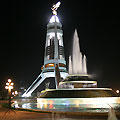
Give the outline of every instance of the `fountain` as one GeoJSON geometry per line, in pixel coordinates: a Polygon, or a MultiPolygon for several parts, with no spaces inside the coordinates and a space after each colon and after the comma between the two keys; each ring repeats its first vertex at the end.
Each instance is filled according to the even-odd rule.
{"type": "Polygon", "coordinates": [[[107,110],[108,112],[109,106],[109,105],[113,107],[113,108],[120,107],[120,97],[115,94],[110,88],[97,88],[97,82],[91,79],[87,73],[86,58],[87,57],[80,52],[79,40],[77,32],[77,30],[75,30],[74,35],[73,46],[73,50],[72,55],[69,56],[69,74],[65,79],[61,81],[60,79],[59,68],[57,65],[55,68],[55,73],[55,78],[58,84],[58,85],[57,89],[47,89],[42,91],[40,95],[37,99],[38,105],[43,107],[41,108],[45,108],[47,105],[47,108],[50,110],[54,109],[57,111],[75,111],[83,111],[87,112],[91,110],[93,111],[96,110],[100,112],[102,108],[102,112],[107,110]],[[104,111],[103,109],[104,107],[104,111]]]}
{"type": "Polygon", "coordinates": [[[86,62],[86,58],[85,54],[84,57],[80,51],[79,40],[77,32],[77,30],[75,29],[73,41],[73,44],[72,57],[70,55],[69,60],[69,74],[71,75],[75,74],[73,75],[84,75],[82,74],[87,75],[87,69],[86,62]]]}
{"type": "MultiPolygon", "coordinates": [[[[40,95],[37,98],[37,108],[35,108],[36,104],[30,104],[34,105],[33,109],[45,110],[46,111],[52,111],[73,112],[101,112],[106,112],[110,107],[110,106],[114,108],[120,108],[120,97],[118,94],[114,93],[112,89],[108,88],[97,88],[97,82],[91,79],[87,73],[87,71],[86,56],[81,54],[80,50],[79,41],[77,30],[75,30],[73,44],[73,50],[72,55],[69,56],[69,74],[65,79],[61,79],[62,73],[61,75],[62,72],[66,73],[66,65],[64,60],[63,53],[62,41],[60,41],[61,36],[62,32],[58,34],[57,32],[61,30],[60,26],[56,26],[56,24],[59,25],[57,22],[56,8],[58,7],[57,4],[52,6],[54,7],[53,12],[55,12],[55,15],[53,20],[49,27],[49,33],[51,30],[51,34],[48,34],[48,39],[50,36],[50,38],[49,42],[46,44],[50,44],[50,39],[52,41],[51,36],[55,38],[54,41],[59,41],[60,45],[61,46],[57,47],[54,46],[58,45],[58,43],[54,44],[51,42],[52,46],[53,47],[47,46],[48,51],[47,56],[45,59],[53,58],[51,59],[50,59],[50,63],[45,64],[43,73],[47,76],[44,77],[50,77],[45,73],[49,73],[54,70],[55,71],[51,73],[56,77],[54,77],[56,84],[56,89],[49,89],[49,83],[46,84],[47,86],[45,90],[41,91],[40,95]],[[52,53],[56,53],[55,57],[53,56],[55,55],[50,53],[50,48],[52,48],[52,53]],[[56,32],[56,35],[52,33],[56,32]],[[58,31],[56,31],[57,27],[58,31]],[[58,47],[59,48],[59,52],[58,51],[58,47]],[[59,56],[58,58],[58,52],[59,56]],[[61,63],[58,62],[61,61],[61,63]]],[[[28,108],[29,108],[30,105],[29,102],[27,107],[22,101],[21,106],[28,108]]]]}
{"type": "Polygon", "coordinates": [[[71,56],[69,56],[69,72],[68,70],[69,74],[72,74],[72,65],[71,56]]]}
{"type": "Polygon", "coordinates": [[[72,55],[69,56],[69,67],[68,71],[69,75],[61,82],[60,83],[60,87],[63,88],[80,88],[93,87],[97,87],[97,81],[91,79],[89,75],[87,73],[87,69],[86,56],[82,54],[82,52],[80,50],[79,39],[78,34],[76,29],[75,28],[74,37],[73,35],[73,40],[72,55]]]}
{"type": "Polygon", "coordinates": [[[86,56],[84,54],[83,59],[83,65],[82,63],[83,67],[82,65],[83,71],[84,72],[82,73],[87,74],[87,69],[86,60],[86,56]]]}
{"type": "MultiPolygon", "coordinates": [[[[60,82],[58,82],[58,89],[47,89],[41,92],[40,96],[37,99],[38,105],[43,107],[44,109],[47,105],[49,110],[54,109],[57,111],[79,111],[83,111],[87,112],[91,110],[99,110],[104,108],[105,110],[107,109],[108,111],[110,105],[115,108],[116,107],[120,106],[120,98],[111,90],[113,89],[105,88],[97,88],[97,82],[91,79],[87,73],[86,58],[86,57],[84,54],[82,57],[82,53],[80,51],[78,33],[77,35],[77,30],[75,30],[73,44],[73,50],[72,55],[69,56],[69,75],[62,81],[58,80],[60,79],[59,69],[57,65],[55,69],[56,71],[54,72],[58,74],[55,75],[55,79],[60,82]]],[[[103,109],[102,112],[104,111],[103,109]]]]}

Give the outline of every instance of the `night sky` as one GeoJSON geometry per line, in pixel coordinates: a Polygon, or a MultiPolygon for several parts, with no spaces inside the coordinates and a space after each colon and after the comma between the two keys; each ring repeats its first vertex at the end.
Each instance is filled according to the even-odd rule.
{"type": "MultiPolygon", "coordinates": [[[[78,34],[80,41],[80,46],[81,52],[87,56],[87,60],[88,74],[91,74],[98,82],[98,87],[105,87],[120,88],[120,42],[119,44],[120,38],[120,11],[119,4],[114,1],[102,1],[96,2],[96,0],[75,0],[73,1],[61,0],[61,5],[58,11],[58,15],[59,19],[63,26],[64,35],[63,35],[66,60],[68,60],[68,57],[72,50],[72,45],[73,35],[75,28],[77,28],[78,34]]],[[[18,88],[21,86],[28,87],[41,72],[41,66],[43,65],[44,55],[44,50],[46,38],[46,32],[47,24],[49,20],[52,15],[51,8],[52,4],[58,2],[54,0],[11,0],[7,1],[3,0],[0,4],[0,30],[1,28],[0,35],[0,83],[2,90],[8,78],[12,78],[13,82],[15,82],[16,88],[18,88]]]]}

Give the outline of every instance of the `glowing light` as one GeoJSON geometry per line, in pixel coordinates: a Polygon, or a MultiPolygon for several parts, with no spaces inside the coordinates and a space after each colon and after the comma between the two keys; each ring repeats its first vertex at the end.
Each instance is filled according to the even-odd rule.
{"type": "Polygon", "coordinates": [[[41,99],[37,100],[39,101],[37,105],[38,107],[39,108],[43,108],[43,103],[41,99]]]}
{"type": "Polygon", "coordinates": [[[20,108],[17,103],[16,105],[15,103],[15,108],[20,108]]]}
{"type": "Polygon", "coordinates": [[[109,108],[110,106],[115,107],[113,106],[118,106],[119,103],[120,105],[120,97],[101,97],[99,98],[63,98],[65,99],[61,98],[62,99],[58,98],[60,99],[52,98],[53,99],[45,98],[47,99],[41,98],[37,98],[37,103],[38,101],[39,105],[42,99],[42,103],[45,105],[42,107],[47,108],[45,107],[50,108],[54,107],[54,105],[63,105],[65,108],[65,106],[69,107],[67,106],[73,106],[74,104],[74,107],[89,108],[109,108]],[[53,103],[51,102],[49,101],[53,101],[53,103]]]}
{"type": "Polygon", "coordinates": [[[116,93],[119,93],[120,91],[118,90],[116,90],[116,93]]]}
{"type": "Polygon", "coordinates": [[[8,79],[8,82],[11,82],[11,79],[8,79]]]}
{"type": "Polygon", "coordinates": [[[8,79],[8,82],[6,84],[5,89],[9,89],[9,90],[13,89],[13,87],[14,83],[11,83],[11,79],[8,79]]]}
{"type": "Polygon", "coordinates": [[[49,22],[51,23],[55,22],[55,21],[59,23],[59,20],[57,16],[55,15],[53,15],[50,20],[49,22]]]}
{"type": "Polygon", "coordinates": [[[13,89],[13,86],[9,86],[9,89],[13,89]]]}
{"type": "Polygon", "coordinates": [[[44,103],[44,107],[47,108],[47,100],[45,100],[44,103]]]}
{"type": "Polygon", "coordinates": [[[26,108],[30,109],[31,108],[31,104],[30,103],[26,103],[22,105],[22,108],[26,108]]]}
{"type": "Polygon", "coordinates": [[[51,100],[50,99],[49,104],[53,104],[53,101],[51,100]]]}
{"type": "Polygon", "coordinates": [[[79,107],[79,102],[81,101],[76,100],[78,101],[75,101],[76,106],[79,107]]]}
{"type": "MultiPolygon", "coordinates": [[[[53,32],[51,32],[46,35],[49,35],[49,39],[52,39],[50,38],[55,37],[55,33],[53,32]]],[[[57,33],[58,40],[59,39],[61,38],[59,37],[63,35],[61,33],[57,33]]]]}
{"type": "Polygon", "coordinates": [[[49,102],[49,108],[52,109],[53,107],[53,101],[51,99],[49,102]]]}
{"type": "Polygon", "coordinates": [[[8,86],[5,86],[5,89],[8,89],[8,86]]]}
{"type": "Polygon", "coordinates": [[[17,101],[14,101],[14,103],[17,103],[17,101]]]}
{"type": "Polygon", "coordinates": [[[55,65],[50,63],[50,64],[48,65],[53,67],[55,65]]]}
{"type": "Polygon", "coordinates": [[[19,94],[17,93],[19,92],[15,91],[15,95],[19,94]]]}
{"type": "Polygon", "coordinates": [[[11,85],[14,85],[14,83],[11,83],[11,85]]]}
{"type": "Polygon", "coordinates": [[[6,85],[9,85],[9,83],[6,83],[6,85]]]}
{"type": "Polygon", "coordinates": [[[54,67],[54,63],[48,63],[50,64],[46,64],[45,67],[45,68],[48,67],[54,67]]]}
{"type": "Polygon", "coordinates": [[[55,33],[50,33],[50,38],[49,36],[50,39],[55,36],[55,33]]]}

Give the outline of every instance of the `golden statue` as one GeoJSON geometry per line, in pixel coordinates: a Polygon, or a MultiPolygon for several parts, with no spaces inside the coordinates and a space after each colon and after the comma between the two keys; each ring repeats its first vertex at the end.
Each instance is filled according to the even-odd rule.
{"type": "Polygon", "coordinates": [[[53,15],[57,15],[57,10],[61,3],[59,1],[58,3],[54,4],[51,9],[52,9],[53,15]]]}

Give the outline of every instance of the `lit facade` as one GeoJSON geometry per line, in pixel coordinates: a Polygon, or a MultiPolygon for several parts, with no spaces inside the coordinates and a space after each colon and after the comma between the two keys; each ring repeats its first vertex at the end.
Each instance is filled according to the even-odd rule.
{"type": "MultiPolygon", "coordinates": [[[[66,63],[64,53],[63,36],[62,25],[59,20],[57,16],[58,15],[53,15],[50,20],[48,24],[47,25],[46,43],[45,46],[44,61],[44,65],[41,68],[42,72],[41,73],[35,80],[31,85],[25,92],[22,96],[23,97],[30,97],[34,90],[39,87],[42,82],[46,79],[49,78],[53,78],[54,81],[55,79],[55,65],[58,64],[61,77],[61,78],[65,79],[68,74],[66,68],[66,63]]],[[[55,83],[57,84],[56,81],[55,83]]]]}
{"type": "MultiPolygon", "coordinates": [[[[53,15],[50,20],[47,26],[47,33],[46,38],[45,51],[44,60],[44,64],[42,68],[42,71],[43,73],[48,72],[54,72],[55,68],[55,63],[56,61],[55,62],[56,58],[58,60],[59,68],[60,72],[68,72],[66,70],[66,63],[64,53],[63,37],[62,25],[59,21],[58,17],[56,16],[58,15],[53,15]]],[[[62,74],[64,73],[60,73],[62,74]]]]}

